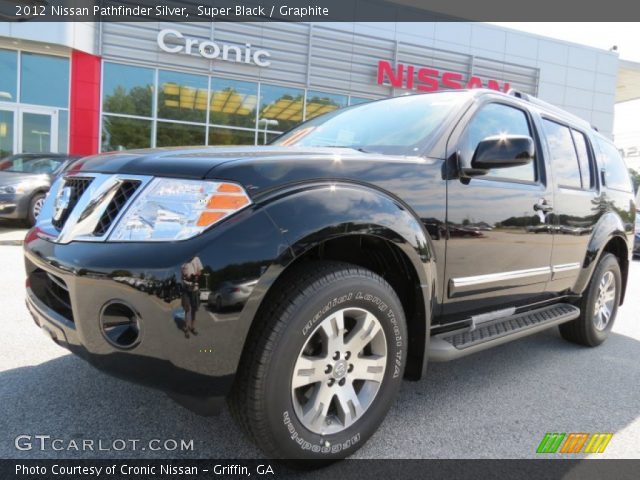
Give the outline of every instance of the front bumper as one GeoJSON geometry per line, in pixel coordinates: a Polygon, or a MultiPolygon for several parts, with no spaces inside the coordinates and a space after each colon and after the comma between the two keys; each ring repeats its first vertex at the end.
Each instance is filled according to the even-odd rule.
{"type": "Polygon", "coordinates": [[[28,197],[22,194],[0,194],[0,218],[17,219],[23,219],[27,217],[28,207],[28,197]]]}
{"type": "Polygon", "coordinates": [[[186,303],[181,277],[182,266],[198,256],[204,268],[201,283],[203,289],[218,278],[233,282],[252,274],[256,278],[269,277],[268,268],[280,252],[282,241],[279,233],[265,214],[248,212],[243,218],[239,218],[192,240],[170,243],[109,243],[74,242],[67,244],[53,243],[39,235],[37,227],[29,232],[24,243],[25,264],[27,273],[26,304],[35,321],[54,341],[103,371],[121,378],[163,390],[183,404],[195,398],[200,406],[204,402],[215,410],[231,387],[247,333],[259,302],[260,293],[235,308],[219,312],[209,307],[206,302],[186,303]],[[105,306],[120,301],[137,314],[138,338],[128,346],[115,345],[105,333],[105,306]],[[196,334],[186,336],[183,329],[187,318],[191,319],[191,307],[194,312],[196,334]],[[256,259],[255,244],[256,236],[263,240],[261,252],[256,259]]]}

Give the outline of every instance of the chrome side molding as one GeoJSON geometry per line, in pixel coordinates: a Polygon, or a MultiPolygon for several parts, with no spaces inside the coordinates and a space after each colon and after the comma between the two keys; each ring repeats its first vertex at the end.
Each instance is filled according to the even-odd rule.
{"type": "Polygon", "coordinates": [[[581,268],[579,263],[564,264],[520,270],[501,272],[449,279],[449,296],[452,297],[465,294],[472,294],[479,290],[486,288],[494,288],[502,286],[507,288],[535,283],[539,283],[566,277],[572,275],[572,272],[581,268]]]}

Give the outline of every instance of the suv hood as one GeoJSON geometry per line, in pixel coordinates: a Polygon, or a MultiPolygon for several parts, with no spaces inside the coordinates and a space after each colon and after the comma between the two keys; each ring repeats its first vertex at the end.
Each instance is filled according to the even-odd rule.
{"type": "Polygon", "coordinates": [[[283,160],[314,160],[331,159],[337,154],[344,154],[360,156],[366,155],[351,149],[325,148],[304,148],[273,146],[248,146],[244,147],[190,147],[149,149],[107,153],[84,158],[75,164],[69,171],[76,172],[113,173],[172,177],[197,179],[206,178],[212,169],[226,163],[241,160],[260,160],[264,159],[283,160]]]}

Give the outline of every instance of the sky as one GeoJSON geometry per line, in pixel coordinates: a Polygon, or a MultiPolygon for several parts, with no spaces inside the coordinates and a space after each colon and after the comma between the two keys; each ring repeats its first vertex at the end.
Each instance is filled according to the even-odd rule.
{"type": "MultiPolygon", "coordinates": [[[[613,23],[609,22],[495,22],[491,22],[496,25],[590,46],[602,49],[608,50],[615,45],[621,59],[640,62],[640,23],[628,22],[613,23]]],[[[634,100],[616,105],[614,117],[614,139],[619,147],[632,144],[640,147],[640,100],[634,100]]],[[[640,170],[640,159],[627,158],[627,162],[629,166],[640,170]]]]}

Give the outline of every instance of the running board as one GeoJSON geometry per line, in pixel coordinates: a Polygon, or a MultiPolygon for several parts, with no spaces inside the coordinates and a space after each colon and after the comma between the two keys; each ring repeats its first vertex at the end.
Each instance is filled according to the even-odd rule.
{"type": "Polygon", "coordinates": [[[468,330],[448,332],[431,337],[429,348],[429,359],[438,362],[449,361],[530,335],[551,327],[576,319],[580,314],[579,308],[569,304],[564,303],[553,305],[480,324],[474,330],[468,330]]]}

